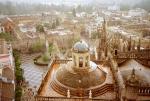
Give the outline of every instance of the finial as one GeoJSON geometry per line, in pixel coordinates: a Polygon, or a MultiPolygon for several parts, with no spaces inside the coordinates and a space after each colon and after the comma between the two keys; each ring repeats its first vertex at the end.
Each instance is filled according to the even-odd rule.
{"type": "Polygon", "coordinates": [[[67,93],[67,98],[70,98],[70,90],[68,88],[67,93]]]}
{"type": "Polygon", "coordinates": [[[132,75],[135,75],[135,69],[133,67],[132,72],[131,76],[132,75]]]}
{"type": "Polygon", "coordinates": [[[90,89],[89,94],[89,98],[92,98],[92,91],[90,89]]]}

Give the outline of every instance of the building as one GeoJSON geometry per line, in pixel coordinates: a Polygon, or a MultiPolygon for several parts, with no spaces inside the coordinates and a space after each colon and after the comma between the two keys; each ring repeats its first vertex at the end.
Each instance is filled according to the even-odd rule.
{"type": "Polygon", "coordinates": [[[7,44],[5,40],[4,39],[0,39],[0,90],[1,88],[0,97],[1,101],[14,101],[15,91],[15,87],[14,78],[15,80],[14,71],[13,58],[12,54],[12,50],[11,45],[7,44]]]}
{"type": "Polygon", "coordinates": [[[128,15],[131,16],[135,17],[136,16],[145,16],[147,13],[144,9],[138,8],[130,10],[129,9],[128,15]]]}
{"type": "Polygon", "coordinates": [[[0,24],[0,33],[5,32],[5,30],[1,23],[0,24]]]}
{"type": "Polygon", "coordinates": [[[14,24],[13,20],[9,19],[11,18],[6,17],[6,18],[1,19],[1,22],[0,20],[2,27],[3,25],[4,31],[4,32],[12,34],[13,33],[14,33],[15,24],[14,24]]]}
{"type": "Polygon", "coordinates": [[[150,84],[149,80],[150,64],[150,49],[142,49],[141,43],[140,39],[137,46],[135,46],[135,44],[131,39],[131,37],[130,36],[130,40],[126,41],[128,42],[125,48],[121,49],[119,45],[120,44],[115,44],[117,45],[119,49],[114,49],[113,58],[113,59],[116,63],[117,68],[115,69],[117,70],[115,74],[118,80],[119,89],[120,93],[119,91],[120,100],[125,101],[136,101],[149,100],[150,98],[150,84]]]}
{"type": "Polygon", "coordinates": [[[107,101],[112,101],[116,99],[116,95],[114,86],[114,82],[113,78],[109,65],[105,65],[105,66],[100,62],[96,63],[90,60],[90,56],[89,47],[84,41],[80,41],[76,43],[75,43],[72,49],[72,59],[70,60],[62,60],[54,59],[49,65],[49,69],[42,81],[42,82],[37,92],[36,101],[44,100],[51,101],[51,100],[55,101],[59,101],[59,99],[61,99],[65,101],[86,100],[87,101],[91,99],[94,100],[100,100],[102,99],[107,101]]]}

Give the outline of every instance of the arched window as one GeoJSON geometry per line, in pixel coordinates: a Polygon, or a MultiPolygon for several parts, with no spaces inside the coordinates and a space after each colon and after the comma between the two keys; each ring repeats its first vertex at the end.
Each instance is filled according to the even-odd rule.
{"type": "Polygon", "coordinates": [[[79,57],[79,67],[83,67],[83,57],[79,57]]]}
{"type": "Polygon", "coordinates": [[[116,48],[115,51],[115,55],[119,54],[118,53],[116,48]]]}

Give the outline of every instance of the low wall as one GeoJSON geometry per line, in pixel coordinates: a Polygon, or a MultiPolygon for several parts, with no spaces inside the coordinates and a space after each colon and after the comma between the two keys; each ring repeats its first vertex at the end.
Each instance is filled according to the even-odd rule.
{"type": "Polygon", "coordinates": [[[41,92],[44,85],[44,83],[48,81],[48,77],[52,68],[49,67],[52,67],[54,65],[55,61],[55,60],[52,59],[50,63],[48,64],[48,68],[50,68],[46,74],[40,85],[39,89],[38,89],[37,93],[40,94],[40,92],[41,92]]]}
{"type": "Polygon", "coordinates": [[[72,98],[62,97],[46,97],[40,96],[36,96],[35,99],[35,101],[117,101],[114,99],[109,100],[103,99],[98,99],[90,98],[92,99],[86,98],[82,98],[76,97],[72,98]]]}

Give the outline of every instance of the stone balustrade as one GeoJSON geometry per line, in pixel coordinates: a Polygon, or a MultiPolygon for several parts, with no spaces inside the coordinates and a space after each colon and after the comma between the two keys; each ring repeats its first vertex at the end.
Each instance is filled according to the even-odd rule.
{"type": "Polygon", "coordinates": [[[92,99],[86,98],[82,98],[76,97],[72,98],[60,97],[46,97],[40,96],[36,96],[35,99],[35,101],[115,101],[115,99],[108,100],[102,99],[98,99],[90,98],[92,99]]]}
{"type": "Polygon", "coordinates": [[[131,51],[127,52],[121,52],[116,55],[114,55],[114,58],[123,59],[144,59],[149,60],[150,58],[150,50],[146,49],[144,50],[137,51],[133,51],[129,52],[131,51]]]}
{"type": "Polygon", "coordinates": [[[150,87],[140,87],[138,91],[138,95],[146,96],[150,96],[150,87]]]}
{"type": "Polygon", "coordinates": [[[54,90],[58,92],[62,95],[67,96],[67,90],[69,89],[72,96],[82,96],[80,97],[84,96],[88,96],[89,94],[89,90],[93,91],[92,92],[92,96],[94,97],[99,96],[105,93],[110,91],[114,91],[114,85],[112,84],[105,84],[101,86],[96,87],[88,89],[81,89],[83,88],[76,89],[65,87],[65,86],[60,84],[60,83],[56,81],[52,81],[54,82],[51,82],[51,86],[54,90]]]}

